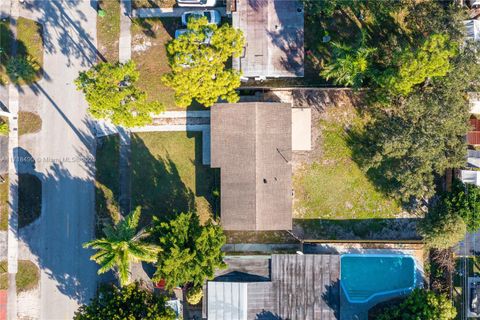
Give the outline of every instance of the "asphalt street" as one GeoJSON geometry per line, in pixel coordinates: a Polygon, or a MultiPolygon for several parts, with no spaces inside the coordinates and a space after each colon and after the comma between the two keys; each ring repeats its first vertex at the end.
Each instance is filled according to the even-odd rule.
{"type": "Polygon", "coordinates": [[[89,1],[73,0],[68,1],[44,0],[27,3],[22,10],[39,19],[44,25],[44,78],[35,86],[31,88],[40,100],[38,112],[41,116],[43,123],[41,131],[27,139],[25,144],[21,145],[21,154],[30,156],[35,160],[29,170],[42,180],[42,212],[39,221],[20,238],[38,260],[41,270],[41,281],[40,286],[41,296],[40,319],[71,319],[81,303],[88,302],[95,292],[97,278],[96,274],[97,266],[88,259],[92,252],[82,248],[82,244],[93,237],[94,223],[94,164],[95,142],[87,114],[87,105],[82,94],[75,89],[74,80],[80,71],[88,68],[96,62],[96,12],[89,1]]]}

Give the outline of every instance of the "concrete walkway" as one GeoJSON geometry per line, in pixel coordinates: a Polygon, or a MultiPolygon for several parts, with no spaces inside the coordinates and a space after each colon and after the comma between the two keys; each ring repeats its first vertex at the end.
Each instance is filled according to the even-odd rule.
{"type": "MultiPolygon", "coordinates": [[[[173,8],[149,8],[137,9],[132,11],[132,17],[137,18],[151,18],[172,17],[181,17],[185,12],[199,10],[205,10],[202,8],[193,8],[175,7],[173,8]]],[[[219,11],[221,16],[226,16],[226,7],[216,7],[212,9],[219,11]]]]}

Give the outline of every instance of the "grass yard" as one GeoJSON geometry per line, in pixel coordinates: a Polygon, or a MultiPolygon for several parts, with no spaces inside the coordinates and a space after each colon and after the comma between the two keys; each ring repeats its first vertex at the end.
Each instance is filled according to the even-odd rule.
{"type": "Polygon", "coordinates": [[[22,135],[36,133],[40,131],[42,127],[42,121],[40,117],[35,113],[31,112],[24,112],[20,111],[18,115],[19,115],[18,120],[18,125],[19,135],[22,135]]]}
{"type": "Polygon", "coordinates": [[[18,54],[25,56],[30,56],[38,63],[40,67],[40,71],[37,75],[37,81],[41,79],[41,75],[43,63],[43,37],[42,39],[43,30],[42,25],[32,20],[20,17],[17,21],[17,26],[18,54]]]}
{"type": "Polygon", "coordinates": [[[140,77],[137,83],[140,89],[144,90],[147,94],[150,101],[159,101],[165,105],[168,110],[174,110],[181,109],[176,106],[174,100],[174,90],[165,86],[161,81],[161,76],[171,70],[168,63],[167,53],[165,46],[167,42],[171,40],[175,31],[181,24],[180,18],[163,18],[161,19],[136,19],[132,25],[132,60],[135,62],[140,73],[140,77]]]}
{"type": "Polygon", "coordinates": [[[8,262],[4,260],[5,261],[0,261],[0,290],[7,290],[8,288],[8,262]]]}
{"type": "Polygon", "coordinates": [[[105,11],[105,17],[97,17],[97,37],[98,49],[100,53],[107,61],[112,62],[118,61],[119,57],[119,47],[120,25],[120,1],[114,0],[99,0],[99,8],[105,11]]]}
{"type": "Polygon", "coordinates": [[[132,136],[132,207],[142,206],[144,214],[142,224],[149,224],[151,215],[166,219],[175,214],[195,210],[203,222],[214,215],[216,205],[213,193],[216,188],[216,171],[202,164],[202,132],[159,132],[155,133],[137,133],[132,136]]]}
{"type": "Polygon", "coordinates": [[[307,219],[367,219],[392,218],[401,211],[399,204],[378,191],[365,173],[352,158],[352,148],[350,144],[349,134],[346,129],[348,125],[350,130],[361,130],[363,124],[356,110],[352,108],[347,110],[339,108],[333,108],[326,111],[325,118],[319,122],[322,139],[322,155],[317,161],[301,169],[294,177],[294,186],[296,201],[295,213],[296,218],[307,219]]]}
{"type": "Polygon", "coordinates": [[[8,229],[8,197],[9,193],[8,176],[2,176],[2,178],[0,178],[0,231],[7,231],[8,229]],[[1,180],[3,177],[4,181],[2,183],[1,180]]]}
{"type": "Polygon", "coordinates": [[[17,292],[23,292],[31,290],[37,287],[40,279],[40,271],[38,267],[32,262],[27,260],[18,260],[18,271],[16,275],[16,280],[17,292]]]}
{"type": "Polygon", "coordinates": [[[132,3],[133,8],[162,8],[170,8],[176,6],[176,0],[133,0],[132,3]]]}
{"type": "Polygon", "coordinates": [[[102,229],[105,223],[117,222],[120,217],[118,202],[120,188],[119,185],[119,135],[111,135],[102,138],[97,145],[96,156],[96,202],[97,224],[96,231],[97,235],[101,235],[102,229]]]}
{"type": "MultiPolygon", "coordinates": [[[[34,66],[35,70],[38,70],[33,81],[37,81],[42,77],[43,55],[42,25],[32,20],[20,17],[17,21],[17,52],[18,56],[22,56],[29,57],[32,61],[31,65],[34,66]]],[[[8,21],[0,21],[0,46],[1,50],[0,57],[0,85],[5,85],[10,82],[10,78],[7,72],[7,66],[11,53],[11,48],[13,39],[13,35],[8,21]]],[[[28,83],[22,79],[18,79],[17,82],[22,85],[28,83]]]]}

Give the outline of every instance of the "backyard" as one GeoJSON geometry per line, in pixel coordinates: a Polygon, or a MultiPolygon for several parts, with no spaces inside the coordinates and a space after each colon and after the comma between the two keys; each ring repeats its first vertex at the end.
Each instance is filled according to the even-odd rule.
{"type": "Polygon", "coordinates": [[[354,134],[362,131],[364,121],[359,113],[362,103],[361,95],[352,91],[337,91],[332,90],[314,93],[323,101],[316,102],[323,107],[312,108],[312,127],[313,135],[318,137],[314,143],[308,157],[295,160],[293,181],[294,197],[294,229],[298,235],[311,239],[366,238],[392,236],[391,229],[408,227],[404,235],[411,238],[413,232],[409,226],[414,220],[406,219],[399,203],[378,190],[373,183],[355,160],[355,151],[359,142],[354,138],[354,134]]]}
{"type": "Polygon", "coordinates": [[[217,189],[217,172],[202,164],[202,132],[158,132],[156,133],[137,133],[132,136],[132,207],[141,206],[144,214],[143,219],[144,224],[150,223],[152,215],[164,220],[175,214],[196,210],[202,222],[216,215],[216,198],[214,194],[217,189]]]}

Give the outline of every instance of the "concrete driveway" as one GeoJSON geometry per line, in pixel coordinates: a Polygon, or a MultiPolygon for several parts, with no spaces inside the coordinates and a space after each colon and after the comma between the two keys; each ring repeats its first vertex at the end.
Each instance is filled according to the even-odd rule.
{"type": "Polygon", "coordinates": [[[42,216],[32,225],[20,231],[20,250],[37,262],[41,270],[41,300],[39,319],[71,319],[80,304],[88,302],[95,292],[97,278],[96,274],[97,266],[88,260],[92,252],[82,248],[82,243],[93,238],[94,222],[94,164],[95,142],[86,111],[87,105],[82,95],[76,90],[73,82],[80,70],[88,68],[96,62],[96,13],[89,0],[49,1],[35,1],[29,0],[22,9],[21,15],[38,18],[44,25],[44,35],[45,49],[44,62],[45,78],[35,86],[24,90],[23,98],[34,93],[40,101],[38,110],[43,122],[42,129],[39,133],[21,138],[19,154],[32,155],[34,162],[26,168],[42,180],[42,216]]]}

